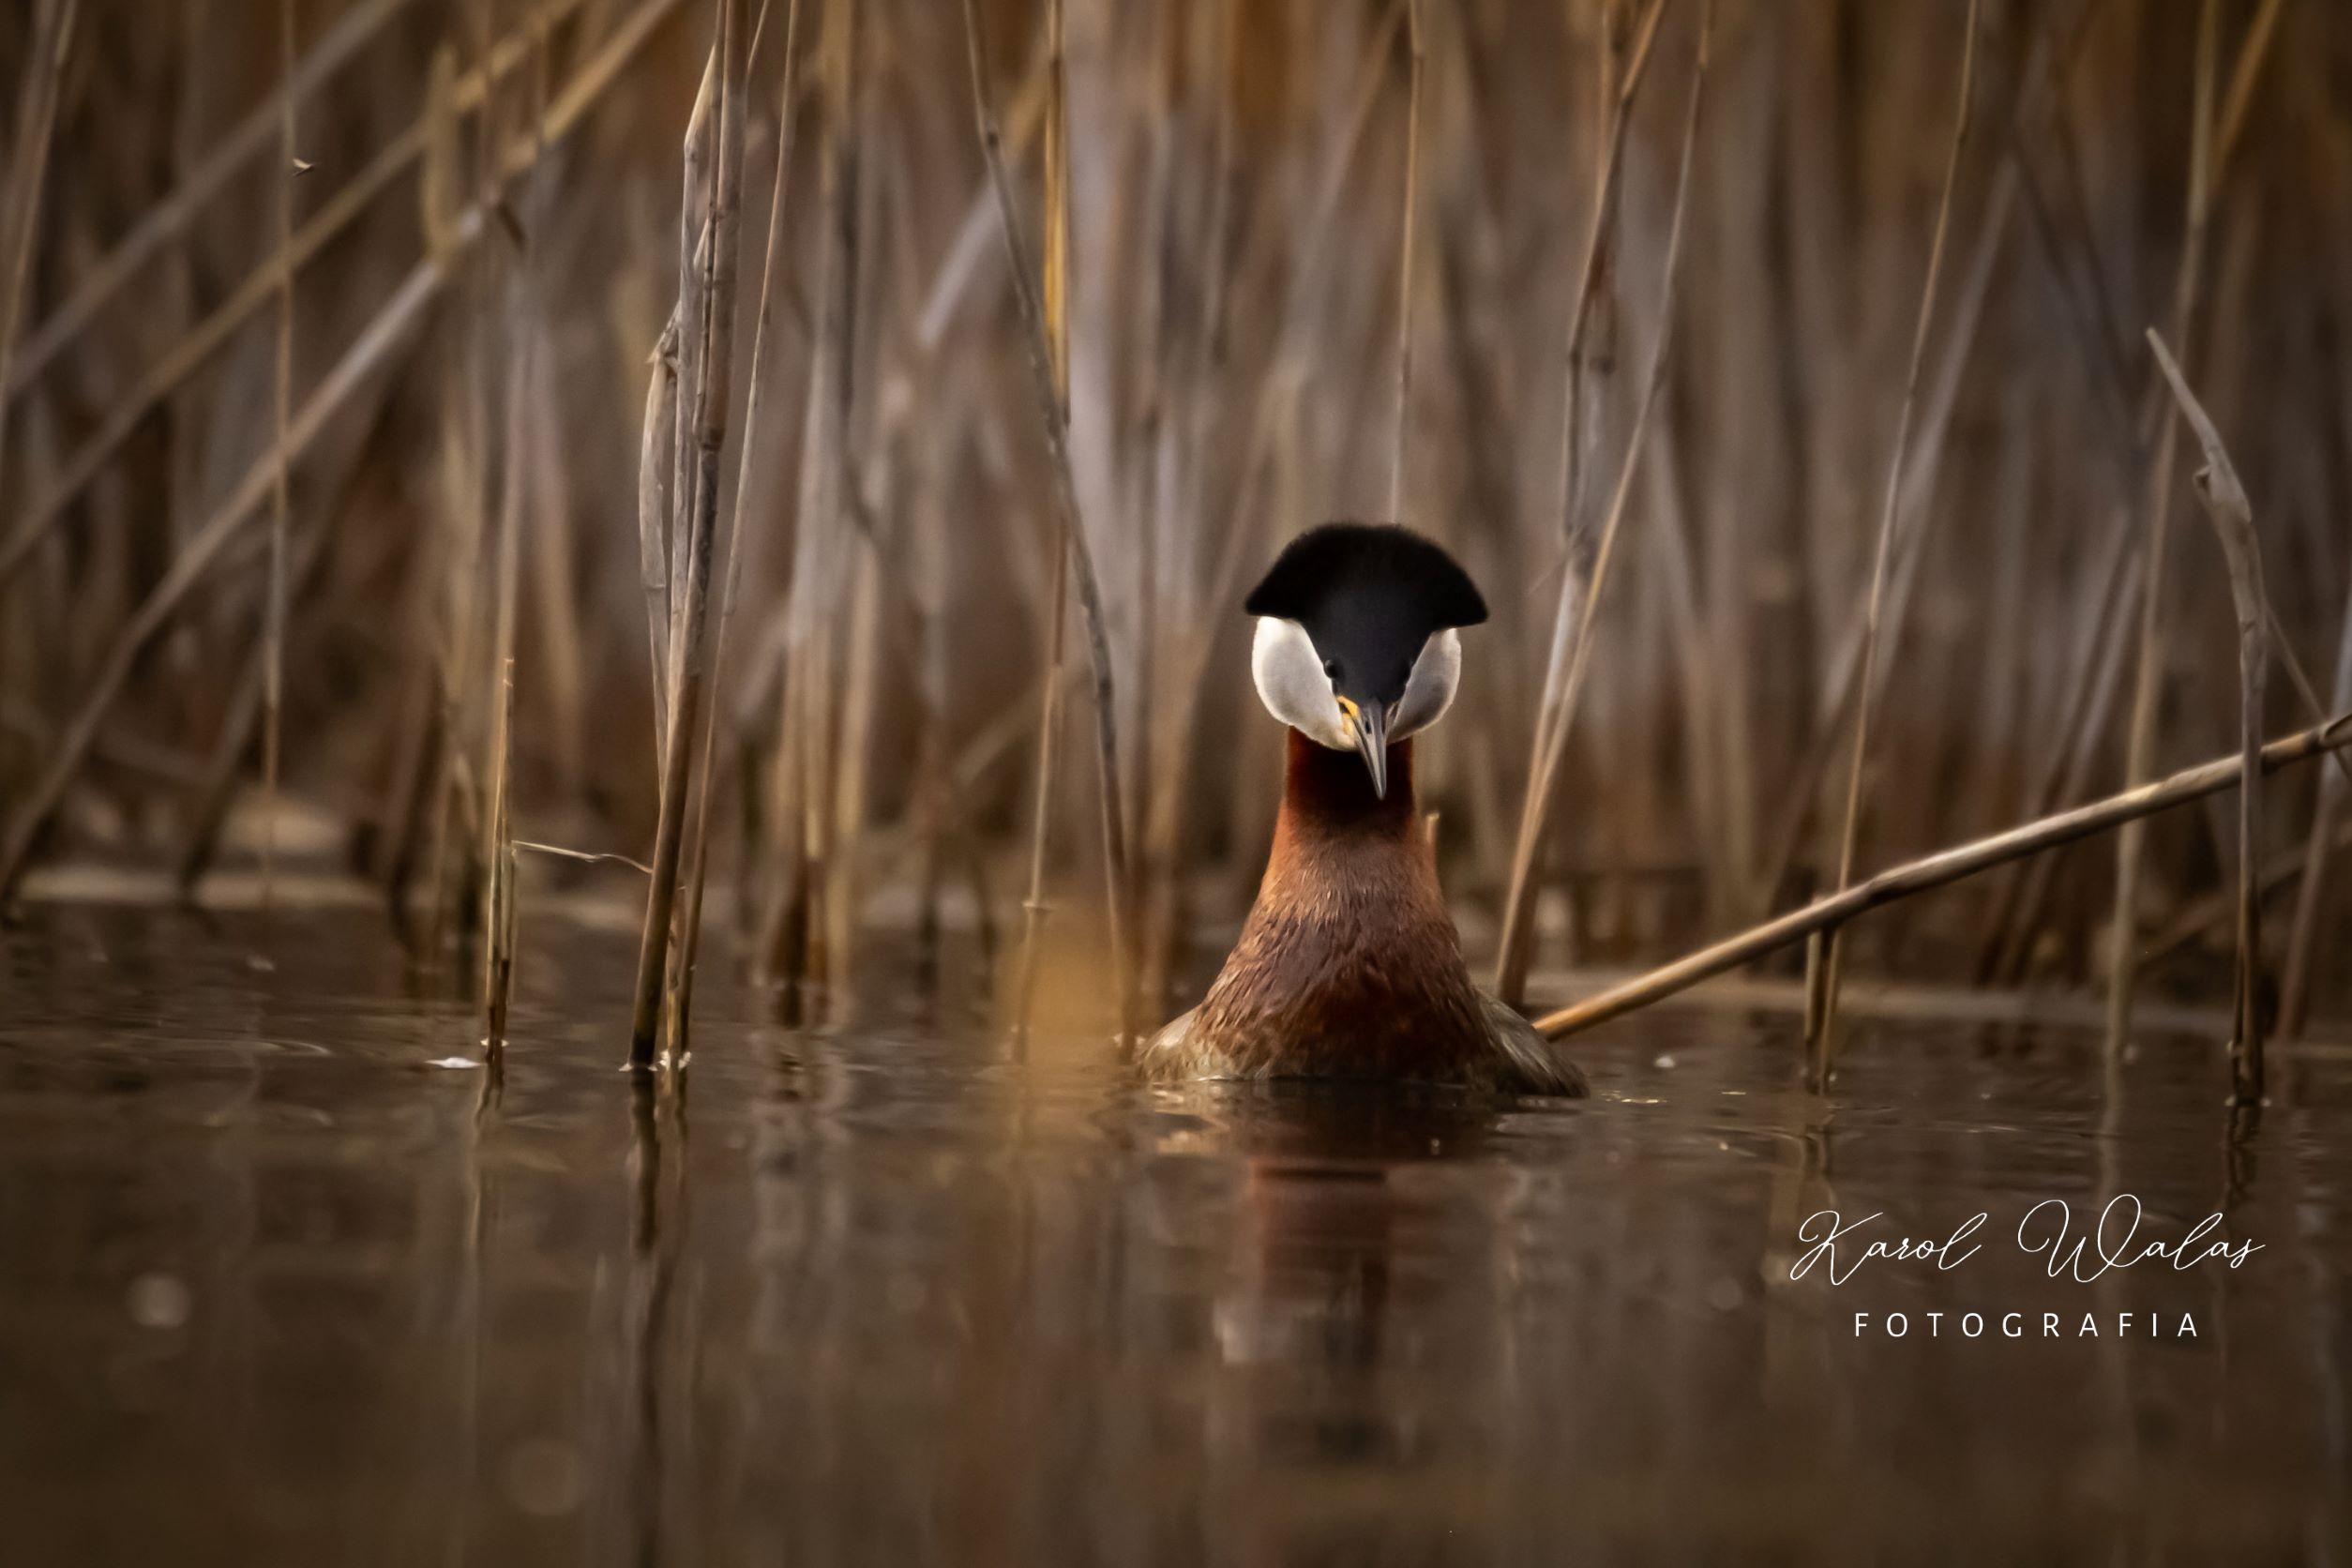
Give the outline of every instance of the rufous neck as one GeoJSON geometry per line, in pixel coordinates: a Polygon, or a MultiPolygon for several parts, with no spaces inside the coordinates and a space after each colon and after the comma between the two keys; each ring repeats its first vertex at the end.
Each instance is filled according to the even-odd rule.
{"type": "Polygon", "coordinates": [[[1411,834],[1416,818],[1411,740],[1393,742],[1387,748],[1385,796],[1376,794],[1369,770],[1359,754],[1330,749],[1294,730],[1289,731],[1282,820],[1293,829],[1411,834]]]}

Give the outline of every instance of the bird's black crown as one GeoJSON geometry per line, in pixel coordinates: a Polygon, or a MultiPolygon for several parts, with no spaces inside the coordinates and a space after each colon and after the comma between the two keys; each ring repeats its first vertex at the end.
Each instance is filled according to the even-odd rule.
{"type": "Polygon", "coordinates": [[[1360,701],[1392,704],[1401,697],[1415,660],[1430,635],[1442,629],[1478,625],[1487,620],[1487,606],[1469,575],[1442,547],[1401,526],[1336,522],[1317,527],[1290,541],[1244,603],[1246,613],[1295,621],[1306,629],[1336,690],[1360,701]]]}

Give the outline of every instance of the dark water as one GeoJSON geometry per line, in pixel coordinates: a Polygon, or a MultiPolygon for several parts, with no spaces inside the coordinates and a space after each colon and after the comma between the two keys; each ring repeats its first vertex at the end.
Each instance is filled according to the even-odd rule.
{"type": "Polygon", "coordinates": [[[1086,1041],[1041,1041],[1021,1063],[988,1036],[882,1026],[833,1037],[705,1023],[683,1105],[637,1094],[616,1068],[628,951],[610,939],[537,929],[504,1081],[439,1060],[475,1055],[465,1009],[412,1000],[379,926],[352,914],[206,927],[186,918],[50,911],[0,945],[0,1560],[14,1562],[990,1562],[1448,1563],[1724,1560],[2344,1560],[2352,1551],[2350,1067],[2320,1052],[2293,1060],[2286,1096],[2233,1140],[2209,1042],[2145,1040],[2107,1107],[2092,1044],[1972,1032],[1863,1031],[1829,1097],[1805,1093],[1779,1028],[1658,1013],[1587,1041],[1591,1103],[1499,1105],[1349,1093],[1141,1088],[1086,1041]],[[2118,1192],[2143,1202],[2140,1245],[2225,1213],[2208,1239],[2261,1244],[2239,1267],[2151,1260],[2087,1284],[2050,1276],[2015,1233],[2033,1203],[2067,1199],[2076,1232],[2118,1192]],[[1833,1207],[1869,1236],[1943,1236],[1983,1210],[1975,1257],[1790,1275],[1805,1217],[1833,1207]]]}

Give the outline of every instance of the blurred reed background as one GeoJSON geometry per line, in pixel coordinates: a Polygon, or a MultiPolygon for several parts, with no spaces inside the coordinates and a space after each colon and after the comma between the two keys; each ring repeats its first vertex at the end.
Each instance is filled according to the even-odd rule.
{"type": "MultiPolygon", "coordinates": [[[[1284,538],[1325,518],[1397,515],[1456,550],[1488,593],[1456,713],[1424,743],[1420,779],[1468,940],[1491,955],[1521,839],[1535,970],[1663,957],[1836,881],[1860,672],[1875,682],[1855,864],[1864,871],[2238,746],[2238,643],[2223,555],[2187,487],[2196,457],[2142,336],[2158,326],[2218,425],[2252,497],[2280,645],[2317,690],[2269,683],[2267,732],[2352,705],[2352,11],[2283,0],[1717,0],[1698,98],[1702,0],[1067,0],[1057,74],[1048,1],[983,4],[986,73],[1067,396],[1069,475],[1102,606],[1118,740],[1116,835],[1106,833],[1090,665],[954,0],[750,0],[732,403],[716,592],[734,600],[713,696],[710,947],[839,1018],[861,954],[916,932],[927,958],[1017,946],[1044,766],[1048,942],[1105,951],[1107,852],[1126,865],[1121,919],[1145,1018],[1165,1015],[1249,900],[1276,804],[1280,736],[1251,693],[1240,595],[1284,538]],[[1976,15],[1981,31],[1894,505],[1883,506],[1976,15]],[[1563,739],[1554,804],[1525,830],[1540,720],[1563,739]],[[1861,651],[1882,514],[1892,518],[1876,651],[1861,651]],[[772,191],[782,189],[770,324],[754,355],[772,191]],[[1669,267],[1686,126],[1694,125],[1679,263],[1669,267]],[[1646,368],[1672,323],[1646,423],[1646,368]]],[[[175,866],[185,886],[299,846],[267,822],[322,819],[426,952],[513,926],[515,842],[647,858],[659,777],[648,623],[666,619],[637,527],[651,362],[681,283],[680,146],[721,7],[694,0],[22,0],[0,14],[0,79],[13,87],[0,209],[0,881],[91,859],[175,866]]],[[[1888,910],[1849,937],[1848,971],[2104,989],[2122,858],[2102,838],[1888,910]]],[[[2341,770],[2307,766],[2272,784],[2257,858],[2285,1022],[2342,1006],[2341,770]]],[[[2226,988],[2238,836],[2227,802],[2159,818],[2121,847],[2144,987],[2226,988]]],[[[525,897],[641,888],[631,871],[563,863],[525,897]]]]}

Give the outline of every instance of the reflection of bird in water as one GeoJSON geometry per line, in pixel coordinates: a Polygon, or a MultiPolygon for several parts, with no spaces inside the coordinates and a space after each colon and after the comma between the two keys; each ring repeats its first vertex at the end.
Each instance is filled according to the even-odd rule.
{"type": "Polygon", "coordinates": [[[1494,1256],[1512,1232],[1465,1213],[1445,1174],[1485,1187],[1493,1168],[1477,1156],[1497,1124],[1494,1100],[1456,1091],[1341,1083],[1193,1085],[1167,1092],[1166,1102],[1214,1128],[1211,1140],[1240,1156],[1247,1175],[1218,1273],[1210,1325],[1222,1375],[1213,1380],[1207,1425],[1219,1473],[1236,1478],[1218,1504],[1240,1562],[1296,1563],[1475,1560],[1447,1530],[1458,1519],[1403,1500],[1440,1493],[1479,1466],[1495,1395],[1494,1282],[1509,1274],[1494,1256]],[[1434,1181],[1399,1181],[1399,1174],[1418,1166],[1434,1181]]]}
{"type": "Polygon", "coordinates": [[[1400,1095],[1357,1084],[1283,1083],[1185,1090],[1185,1108],[1222,1129],[1246,1164],[1246,1219],[1231,1274],[1241,1286],[1219,1296],[1215,1329],[1227,1362],[1288,1362],[1351,1371],[1371,1370],[1381,1359],[1398,1221],[1405,1205],[1391,1178],[1399,1167],[1434,1161],[1455,1162],[1477,1148],[1493,1125],[1492,1103],[1443,1090],[1418,1090],[1400,1095]]]}
{"type": "Polygon", "coordinates": [[[1294,539],[1244,603],[1259,622],[1252,662],[1257,688],[1267,708],[1290,728],[1284,792],[1268,867],[1240,940],[1202,1003],[1161,1030],[1142,1052],[1146,1069],[1162,1078],[1322,1078],[1412,1080],[1530,1093],[1583,1094],[1583,1077],[1515,1013],[1470,982],[1436,874],[1434,852],[1414,807],[1411,737],[1442,716],[1458,685],[1462,652],[1457,628],[1485,621],[1486,607],[1468,575],[1441,548],[1401,528],[1334,523],[1294,539]]]}

